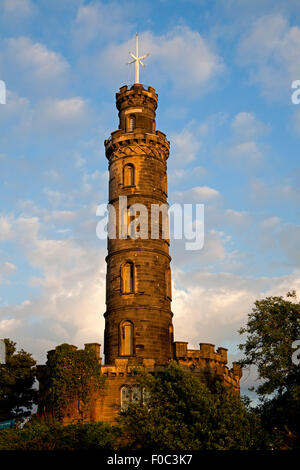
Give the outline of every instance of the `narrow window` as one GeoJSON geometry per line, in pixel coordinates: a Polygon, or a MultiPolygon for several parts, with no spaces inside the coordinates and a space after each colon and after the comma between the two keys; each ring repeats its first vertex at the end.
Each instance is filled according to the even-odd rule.
{"type": "Polygon", "coordinates": [[[130,234],[129,233],[131,219],[130,210],[129,208],[124,208],[122,211],[121,218],[122,216],[121,229],[121,236],[126,239],[130,234]]]}
{"type": "Polygon", "coordinates": [[[123,172],[123,184],[125,187],[128,186],[134,186],[135,184],[135,170],[134,165],[130,164],[126,164],[124,167],[123,172]]]}
{"type": "Polygon", "coordinates": [[[165,173],[164,173],[162,184],[162,190],[167,196],[168,194],[167,178],[167,174],[165,173]]]}
{"type": "Polygon", "coordinates": [[[128,356],[133,355],[134,349],[134,333],[133,324],[129,321],[125,320],[127,321],[123,321],[120,325],[120,355],[123,356],[128,356]]]}
{"type": "Polygon", "coordinates": [[[131,115],[129,118],[129,132],[131,132],[135,129],[136,125],[136,119],[135,115],[131,115]]]}
{"type": "Polygon", "coordinates": [[[127,262],[122,266],[121,271],[121,287],[122,293],[133,293],[134,291],[134,264],[131,262],[127,262]]]}
{"type": "Polygon", "coordinates": [[[172,298],[171,287],[171,269],[169,268],[168,267],[165,274],[166,280],[166,294],[167,298],[171,299],[172,298]]]}

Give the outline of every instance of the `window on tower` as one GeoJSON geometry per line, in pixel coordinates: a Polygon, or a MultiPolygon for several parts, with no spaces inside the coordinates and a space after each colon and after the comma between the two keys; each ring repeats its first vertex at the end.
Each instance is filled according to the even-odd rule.
{"type": "Polygon", "coordinates": [[[136,116],[134,115],[130,115],[129,118],[129,126],[128,130],[129,132],[133,132],[134,128],[135,130],[136,124],[136,116]]]}
{"type": "Polygon", "coordinates": [[[164,173],[162,183],[162,190],[165,194],[167,197],[168,193],[167,180],[167,173],[164,173]]]}
{"type": "Polygon", "coordinates": [[[171,269],[169,268],[168,267],[165,274],[166,280],[166,294],[167,298],[172,299],[171,284],[171,269]]]}
{"type": "Polygon", "coordinates": [[[120,338],[119,342],[120,348],[120,355],[123,356],[128,356],[133,355],[134,351],[134,327],[131,321],[127,320],[124,320],[120,325],[120,338]]]}
{"type": "Polygon", "coordinates": [[[121,268],[121,292],[124,294],[129,293],[133,293],[134,291],[134,265],[132,262],[128,261],[121,268]]]}
{"type": "Polygon", "coordinates": [[[126,164],[123,169],[123,184],[125,187],[130,186],[134,186],[135,184],[135,168],[133,164],[126,164]]]}

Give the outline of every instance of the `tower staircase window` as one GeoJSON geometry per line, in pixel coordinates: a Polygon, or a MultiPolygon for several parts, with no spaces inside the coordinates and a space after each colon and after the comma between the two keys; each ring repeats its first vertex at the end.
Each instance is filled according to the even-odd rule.
{"type": "Polygon", "coordinates": [[[125,321],[121,323],[120,328],[120,355],[123,356],[128,356],[133,355],[134,349],[134,329],[133,324],[129,321],[125,321]]]}
{"type": "Polygon", "coordinates": [[[127,262],[122,266],[121,271],[121,285],[122,293],[133,293],[134,291],[134,264],[131,262],[127,262]]]}
{"type": "Polygon", "coordinates": [[[133,132],[134,128],[135,130],[136,124],[136,119],[135,115],[131,115],[129,118],[129,132],[133,132]]]}
{"type": "Polygon", "coordinates": [[[169,267],[166,271],[165,275],[166,279],[166,294],[167,298],[172,299],[171,279],[171,270],[169,267]]]}

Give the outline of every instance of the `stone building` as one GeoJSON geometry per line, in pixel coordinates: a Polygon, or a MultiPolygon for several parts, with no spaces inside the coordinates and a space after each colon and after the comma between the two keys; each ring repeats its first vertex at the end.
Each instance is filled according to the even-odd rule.
{"type": "MultiPolygon", "coordinates": [[[[218,379],[238,392],[241,370],[238,364],[234,363],[232,369],[227,368],[227,351],[224,347],[216,350],[213,344],[201,343],[198,350],[188,349],[188,342],[174,341],[171,305],[171,273],[168,237],[162,237],[163,216],[156,218],[155,223],[157,227],[156,237],[152,237],[150,216],[142,214],[144,206],[151,215],[151,205],[167,204],[168,189],[167,184],[167,160],[169,156],[169,143],[164,134],[156,129],[156,112],[158,97],[153,87],[144,88],[142,84],[136,83],[130,88],[124,85],[116,95],[116,105],[119,112],[119,127],[104,144],[109,166],[109,203],[115,215],[109,222],[115,222],[115,236],[108,236],[106,300],[104,343],[105,362],[101,366],[101,373],[106,379],[106,386],[104,394],[93,400],[87,420],[113,422],[120,411],[128,402],[141,399],[141,391],[137,385],[133,371],[138,365],[150,373],[174,360],[202,378],[208,384],[218,379]],[[135,234],[130,233],[131,221],[141,222],[135,226],[135,234]],[[143,229],[143,236],[136,234],[143,229]],[[136,212],[130,211],[133,206],[136,212]]],[[[46,366],[39,366],[39,375],[41,390],[45,387],[46,366]]],[[[101,362],[100,345],[96,343],[86,344],[86,348],[92,349],[101,362]]]]}

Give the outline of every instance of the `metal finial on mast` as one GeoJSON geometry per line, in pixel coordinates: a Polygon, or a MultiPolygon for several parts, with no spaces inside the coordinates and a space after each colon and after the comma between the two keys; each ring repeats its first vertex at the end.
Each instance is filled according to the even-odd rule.
{"type": "Polygon", "coordinates": [[[136,52],[135,56],[132,52],[129,52],[130,56],[134,59],[133,60],[127,63],[129,65],[133,63],[135,63],[135,83],[139,83],[139,65],[145,66],[145,64],[141,61],[150,55],[149,53],[139,57],[138,54],[139,53],[138,48],[138,33],[136,33],[136,52]]]}

